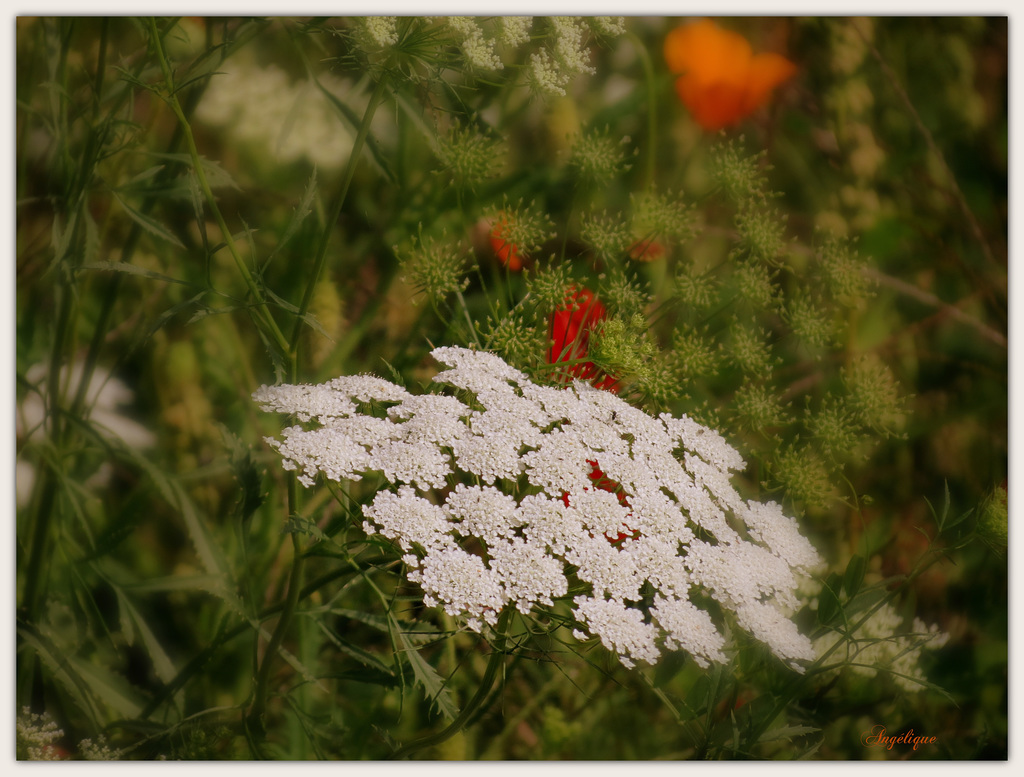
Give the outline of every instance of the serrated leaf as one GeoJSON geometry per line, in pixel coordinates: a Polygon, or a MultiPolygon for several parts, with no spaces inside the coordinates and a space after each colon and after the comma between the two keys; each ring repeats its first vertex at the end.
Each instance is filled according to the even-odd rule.
{"type": "Polygon", "coordinates": [[[187,177],[189,193],[197,223],[200,227],[205,239],[205,228],[203,223],[204,203],[204,199],[198,179],[194,169],[189,168],[187,177]]]}
{"type": "Polygon", "coordinates": [[[337,607],[332,607],[329,611],[333,614],[363,623],[386,633],[390,633],[393,627],[401,629],[403,634],[412,641],[418,643],[432,641],[442,633],[425,625],[415,624],[399,620],[393,616],[388,617],[360,611],[337,607]]]}
{"type": "MultiPolygon", "coordinates": [[[[269,299],[288,312],[297,314],[300,308],[276,294],[270,288],[265,288],[264,291],[269,299]]],[[[302,318],[303,322],[312,328],[319,334],[332,342],[333,340],[316,317],[312,313],[308,312],[302,318]]]]}
{"type": "Polygon", "coordinates": [[[130,218],[151,234],[166,241],[179,248],[184,249],[184,245],[160,223],[130,206],[120,197],[116,191],[112,191],[113,196],[122,207],[130,218]]]}
{"type": "Polygon", "coordinates": [[[364,668],[358,670],[330,673],[323,675],[323,679],[331,679],[364,683],[380,685],[386,687],[396,687],[399,681],[392,675],[364,668]]]}
{"type": "Polygon", "coordinates": [[[66,657],[67,662],[71,665],[96,698],[123,717],[134,718],[140,714],[144,705],[135,691],[124,678],[95,665],[88,661],[76,656],[66,657]]]}
{"type": "Polygon", "coordinates": [[[166,684],[171,682],[177,674],[176,669],[143,617],[119,588],[114,586],[118,600],[122,625],[127,621],[133,623],[138,629],[140,637],[152,662],[154,670],[158,678],[166,684]]]}
{"type": "MultiPolygon", "coordinates": [[[[240,191],[240,188],[228,171],[223,168],[216,162],[200,157],[200,164],[211,189],[224,188],[233,188],[240,191]]],[[[192,160],[190,154],[182,153],[149,152],[151,156],[177,162],[183,165],[188,169],[193,169],[192,160]]]]}
{"type": "Polygon", "coordinates": [[[78,269],[85,270],[115,272],[142,277],[163,282],[193,287],[195,284],[168,276],[126,262],[95,262],[81,265],[78,269]]]}
{"type": "Polygon", "coordinates": [[[397,631],[402,648],[414,673],[415,680],[422,686],[426,696],[432,702],[434,707],[449,721],[455,720],[459,713],[459,709],[455,704],[445,682],[435,669],[426,662],[415,647],[408,640],[404,632],[397,631]]]}
{"type": "Polygon", "coordinates": [[[125,183],[112,188],[115,191],[122,192],[131,191],[139,184],[150,179],[166,167],[164,165],[155,165],[138,174],[125,183]]]}
{"type": "MultiPolygon", "coordinates": [[[[326,693],[329,691],[323,684],[313,671],[282,645],[278,645],[277,654],[299,674],[307,682],[315,686],[320,690],[326,693]]],[[[259,634],[268,642],[272,639],[272,635],[265,629],[261,628],[258,629],[259,634]]]]}
{"type": "Polygon", "coordinates": [[[234,434],[225,426],[220,425],[221,433],[230,452],[230,462],[235,478],[241,488],[241,496],[236,511],[243,522],[248,520],[257,509],[262,505],[264,498],[261,489],[262,473],[253,462],[251,449],[238,436],[234,434]]]}
{"type": "Polygon", "coordinates": [[[43,664],[47,666],[52,674],[69,693],[75,704],[95,722],[100,721],[100,714],[85,682],[77,673],[71,671],[71,667],[63,654],[58,654],[51,642],[40,637],[34,630],[19,628],[17,632],[19,637],[26,644],[33,649],[43,664]]]}
{"type": "Polygon", "coordinates": [[[282,531],[285,533],[290,533],[303,534],[311,537],[316,541],[331,541],[313,520],[302,516],[292,515],[287,520],[282,531]]]}
{"type": "Polygon", "coordinates": [[[238,613],[248,618],[249,616],[230,582],[230,566],[220,549],[212,542],[191,501],[180,484],[142,456],[136,454],[126,446],[130,458],[145,471],[169,504],[178,509],[201,563],[212,578],[217,581],[215,587],[208,590],[226,603],[238,613]]]}
{"type": "Polygon", "coordinates": [[[318,191],[316,169],[314,169],[302,198],[292,215],[277,245],[269,255],[268,261],[292,238],[312,210],[312,205],[318,191]]]}
{"type": "Polygon", "coordinates": [[[972,508],[952,519],[946,521],[943,530],[947,531],[957,526],[974,514],[974,509],[972,508]]]}
{"type": "Polygon", "coordinates": [[[314,618],[314,621],[332,643],[342,652],[359,662],[379,672],[394,678],[394,673],[390,668],[374,655],[340,637],[319,618],[314,618]]]}
{"type": "Polygon", "coordinates": [[[776,741],[783,739],[788,741],[795,737],[818,732],[820,729],[807,726],[794,725],[792,726],[784,726],[767,731],[758,738],[758,742],[765,742],[776,741]]]}
{"type": "MultiPolygon", "coordinates": [[[[195,305],[206,295],[207,291],[203,291],[186,300],[179,303],[161,313],[150,327],[148,331],[142,338],[139,344],[145,343],[158,331],[170,321],[175,316],[179,313],[195,305]]],[[[193,317],[186,323],[191,323],[193,317]]]]}

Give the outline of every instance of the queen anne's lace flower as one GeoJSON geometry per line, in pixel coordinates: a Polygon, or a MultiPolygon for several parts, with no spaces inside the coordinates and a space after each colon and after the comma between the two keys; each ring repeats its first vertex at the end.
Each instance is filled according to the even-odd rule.
{"type": "Polygon", "coordinates": [[[686,417],[652,416],[580,380],[564,389],[538,385],[493,354],[452,347],[435,348],[433,357],[448,367],[433,380],[458,390],[458,397],[436,394],[415,396],[388,382],[368,376],[341,377],[319,386],[263,386],[253,396],[266,409],[297,414],[309,429],[294,425],[269,442],[308,486],[318,473],[332,480],[357,479],[369,471],[381,472],[395,487],[380,491],[364,510],[366,532],[391,538],[402,548],[410,579],[423,587],[425,604],[465,618],[472,629],[495,624],[502,608],[512,605],[524,613],[567,596],[571,580],[578,593],[572,600],[577,636],[595,635],[629,667],[635,660],[654,662],[662,649],[686,649],[701,666],[725,661],[725,639],[714,617],[695,603],[692,593],[712,598],[743,627],[790,664],[816,658],[812,646],[788,617],[797,605],[798,575],[820,564],[819,555],[777,504],[745,501],[732,486],[730,472],[743,468],[743,460],[722,436],[686,417]]]}

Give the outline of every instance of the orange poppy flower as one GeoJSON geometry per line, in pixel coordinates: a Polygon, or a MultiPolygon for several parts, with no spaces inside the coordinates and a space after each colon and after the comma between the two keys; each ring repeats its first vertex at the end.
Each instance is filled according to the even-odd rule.
{"type": "Polygon", "coordinates": [[[521,270],[523,265],[523,258],[519,251],[518,246],[505,239],[504,230],[507,226],[506,220],[501,219],[492,228],[489,235],[490,244],[499,261],[511,271],[516,272],[521,270]]]}
{"type": "Polygon", "coordinates": [[[794,64],[779,54],[765,53],[754,55],[748,41],[737,33],[724,29],[707,19],[678,27],[667,35],[664,45],[666,63],[671,71],[680,75],[676,82],[676,91],[697,122],[705,131],[714,131],[738,123],[766,102],[772,90],[794,75],[797,69],[794,64]]]}

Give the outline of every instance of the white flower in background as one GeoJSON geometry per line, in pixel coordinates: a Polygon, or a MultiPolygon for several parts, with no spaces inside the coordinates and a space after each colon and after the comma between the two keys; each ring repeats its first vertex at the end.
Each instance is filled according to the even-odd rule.
{"type": "MultiPolygon", "coordinates": [[[[222,128],[232,141],[272,155],[281,163],[290,163],[304,158],[322,170],[340,169],[349,158],[353,145],[353,139],[322,92],[310,81],[293,82],[284,71],[272,63],[265,66],[257,65],[244,56],[238,56],[224,63],[212,79],[196,110],[196,119],[210,126],[222,128]]],[[[339,100],[353,103],[350,84],[326,74],[319,78],[321,84],[339,100]]]]}
{"type": "Polygon", "coordinates": [[[494,51],[495,40],[485,38],[483,30],[472,17],[452,16],[446,18],[447,24],[462,41],[461,48],[467,61],[473,68],[488,70],[500,70],[505,66],[494,51]]]}
{"type": "Polygon", "coordinates": [[[501,34],[501,39],[504,44],[511,47],[516,47],[522,44],[527,43],[530,39],[530,32],[534,18],[530,16],[507,16],[500,18],[501,34]]]}
{"type": "MultiPolygon", "coordinates": [[[[903,619],[892,605],[883,604],[853,634],[849,644],[831,653],[828,660],[849,660],[849,671],[862,676],[875,677],[879,671],[890,674],[896,685],[910,692],[922,690],[925,686],[925,679],[919,665],[923,649],[938,649],[947,643],[949,635],[938,630],[937,625],[928,626],[915,617],[908,633],[904,627],[903,619]]],[[[814,640],[814,649],[820,657],[846,637],[842,634],[832,631],[814,640]]]]}
{"type": "MultiPolygon", "coordinates": [[[[123,408],[131,403],[134,397],[128,386],[99,365],[93,372],[85,396],[83,416],[104,438],[120,440],[129,447],[140,449],[152,447],[156,441],[155,433],[123,414],[123,408]]],[[[46,432],[46,425],[49,414],[49,389],[46,379],[48,368],[45,364],[35,364],[26,371],[25,378],[27,382],[36,386],[37,390],[27,393],[17,410],[16,426],[18,438],[30,443],[41,438],[46,432]]],[[[26,505],[31,494],[36,474],[34,466],[23,459],[18,459],[16,470],[17,505],[21,507],[26,505]]],[[[84,362],[74,362],[69,371],[67,365],[60,370],[60,386],[66,401],[70,402],[76,394],[84,376],[84,362]]],[[[105,464],[88,481],[92,487],[102,487],[109,478],[109,466],[105,464]]]]}
{"type": "MultiPolygon", "coordinates": [[[[93,371],[85,396],[85,415],[101,434],[109,438],[118,438],[130,447],[141,449],[154,446],[156,437],[152,431],[124,415],[122,408],[134,401],[133,393],[124,382],[113,376],[103,367],[97,366],[93,371]]],[[[39,390],[28,393],[19,407],[17,427],[19,437],[25,435],[31,438],[44,433],[43,425],[48,415],[48,404],[47,365],[35,364],[26,371],[25,378],[28,383],[36,385],[39,390]]],[[[84,362],[77,361],[68,370],[67,365],[60,370],[60,385],[65,397],[70,401],[78,391],[84,372],[84,362]]]]}
{"type": "Polygon", "coordinates": [[[589,64],[590,54],[586,44],[589,34],[589,28],[581,17],[551,17],[550,22],[555,32],[554,50],[556,59],[569,74],[577,74],[584,73],[593,74],[597,71],[589,64]]]}
{"type": "Polygon", "coordinates": [[[362,19],[362,26],[367,36],[380,49],[395,45],[398,41],[397,22],[397,16],[371,16],[362,19]]]}
{"type": "Polygon", "coordinates": [[[530,54],[529,77],[531,87],[534,91],[551,96],[565,96],[565,87],[571,78],[561,70],[545,49],[530,54]]]}
{"type": "Polygon", "coordinates": [[[616,36],[625,34],[626,30],[624,17],[593,16],[585,18],[596,34],[607,36],[616,36]]]}
{"type": "MultiPolygon", "coordinates": [[[[25,706],[18,715],[16,721],[16,738],[17,754],[19,759],[38,761],[60,761],[69,759],[69,755],[58,743],[65,736],[63,731],[47,712],[41,714],[33,713],[25,706]]],[[[101,734],[96,740],[84,739],[79,742],[78,749],[81,758],[88,761],[108,761],[118,759],[122,753],[118,750],[111,749],[101,734]]]]}
{"type": "Polygon", "coordinates": [[[732,487],[730,472],[744,467],[741,456],[717,433],[685,417],[651,416],[614,395],[579,381],[569,389],[537,385],[493,354],[443,346],[431,354],[448,368],[433,378],[459,395],[411,395],[402,388],[370,376],[341,377],[319,386],[262,386],[252,397],[267,410],[295,413],[309,428],[289,426],[281,439],[266,439],[308,487],[319,473],[332,480],[359,480],[364,473],[381,471],[394,488],[380,491],[364,511],[366,532],[391,538],[403,551],[410,579],[423,587],[425,603],[466,618],[471,629],[496,623],[500,611],[510,604],[526,614],[535,605],[549,605],[568,594],[567,565],[585,589],[572,600],[578,636],[595,635],[629,667],[637,660],[654,662],[662,649],[686,649],[700,665],[725,661],[725,639],[710,614],[693,602],[692,592],[711,597],[788,664],[815,659],[814,649],[788,617],[796,605],[797,574],[819,565],[819,555],[777,504],[744,501],[732,487]]]}
{"type": "Polygon", "coordinates": [[[48,713],[37,714],[32,712],[28,707],[24,707],[16,719],[16,740],[19,757],[36,761],[42,760],[51,761],[63,759],[63,753],[56,743],[63,737],[64,733],[48,713]]]}

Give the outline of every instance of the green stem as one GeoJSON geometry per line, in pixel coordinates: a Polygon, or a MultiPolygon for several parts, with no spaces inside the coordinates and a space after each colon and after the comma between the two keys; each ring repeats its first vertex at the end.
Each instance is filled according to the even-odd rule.
{"type": "Polygon", "coordinates": [[[365,110],[350,154],[346,164],[341,185],[322,233],[315,257],[314,270],[306,287],[295,322],[288,352],[294,356],[297,349],[304,319],[307,313],[325,264],[327,249],[333,229],[341,214],[353,176],[368,135],[373,117],[386,94],[387,82],[383,77],[376,85],[365,110]]]}
{"type": "Polygon", "coordinates": [[[400,748],[391,755],[388,760],[397,760],[405,758],[422,749],[440,744],[455,735],[464,728],[487,697],[505,657],[506,632],[514,608],[506,607],[501,614],[495,628],[496,638],[491,655],[476,692],[452,723],[440,732],[420,738],[400,748]]]}
{"type": "MultiPolygon", "coordinates": [[[[37,502],[37,511],[31,523],[32,529],[29,559],[26,566],[25,590],[22,602],[25,620],[34,625],[45,594],[46,563],[49,558],[49,538],[56,492],[56,485],[51,467],[45,467],[39,482],[41,497],[37,502]]],[[[53,449],[59,458],[62,447],[63,429],[61,406],[61,370],[64,345],[68,338],[75,295],[58,280],[59,287],[62,291],[54,340],[51,350],[46,390],[47,414],[49,422],[48,432],[53,449]]]]}
{"type": "Polygon", "coordinates": [[[633,43],[644,71],[647,96],[647,109],[648,113],[646,167],[645,174],[646,184],[649,188],[654,185],[657,165],[657,131],[656,110],[657,106],[656,83],[654,71],[650,56],[644,44],[636,34],[631,32],[626,35],[633,43]]]}
{"type": "Polygon", "coordinates": [[[172,73],[162,45],[161,37],[157,28],[155,19],[151,17],[149,23],[152,44],[163,73],[168,94],[166,100],[178,120],[183,132],[197,179],[206,201],[222,234],[225,243],[234,260],[239,272],[257,305],[255,309],[254,316],[265,333],[283,354],[289,352],[289,345],[269,311],[260,288],[241,255],[217,203],[202,165],[201,160],[189,122],[177,98],[172,73]]]}
{"type": "Polygon", "coordinates": [[[261,734],[260,739],[265,731],[264,718],[269,687],[270,670],[274,659],[282,643],[296,609],[301,593],[304,563],[299,532],[291,533],[293,552],[293,558],[286,599],[278,621],[258,670],[253,702],[246,719],[249,730],[261,734]]]}

